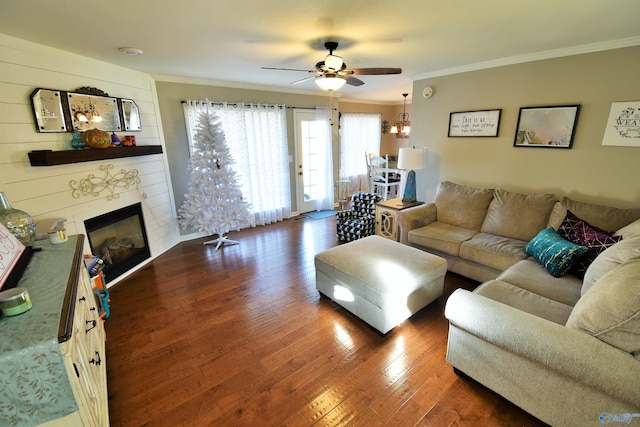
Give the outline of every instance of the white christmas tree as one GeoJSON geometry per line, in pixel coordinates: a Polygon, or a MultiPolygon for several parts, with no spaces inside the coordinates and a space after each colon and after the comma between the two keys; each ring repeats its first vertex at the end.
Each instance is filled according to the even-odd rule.
{"type": "Polygon", "coordinates": [[[188,192],[185,196],[185,200],[178,212],[180,216],[179,222],[184,229],[188,226],[211,235],[217,234],[218,238],[204,244],[217,244],[216,251],[223,243],[234,244],[239,242],[227,238],[225,234],[232,230],[237,230],[251,225],[251,213],[248,203],[243,199],[241,190],[237,183],[236,174],[232,167],[233,159],[227,146],[224,133],[217,115],[206,112],[199,116],[198,123],[194,137],[194,151],[187,165],[190,171],[190,177],[188,187],[188,192]]]}

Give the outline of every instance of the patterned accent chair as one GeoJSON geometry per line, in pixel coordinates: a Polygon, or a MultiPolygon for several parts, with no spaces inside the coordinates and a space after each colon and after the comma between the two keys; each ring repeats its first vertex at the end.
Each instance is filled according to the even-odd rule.
{"type": "Polygon", "coordinates": [[[358,192],[353,195],[350,206],[350,210],[344,211],[339,211],[336,218],[337,232],[337,236],[340,241],[351,241],[366,237],[375,234],[375,207],[377,202],[381,201],[381,197],[376,194],[362,192],[358,192]]]}

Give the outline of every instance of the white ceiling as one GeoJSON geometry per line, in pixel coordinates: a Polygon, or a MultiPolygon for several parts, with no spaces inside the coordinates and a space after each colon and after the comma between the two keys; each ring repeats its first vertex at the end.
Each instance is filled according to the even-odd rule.
{"type": "Polygon", "coordinates": [[[327,54],[322,45],[328,39],[341,43],[335,54],[342,56],[349,68],[380,67],[401,67],[404,73],[394,76],[359,76],[366,84],[359,87],[346,86],[340,90],[342,98],[402,103],[402,92],[411,92],[412,80],[488,66],[640,44],[640,0],[349,0],[105,0],[101,2],[69,0],[2,0],[0,7],[0,32],[13,36],[148,73],[161,80],[205,79],[217,84],[320,94],[312,80],[293,86],[289,84],[308,75],[303,72],[262,70],[261,66],[310,69],[327,54]],[[117,51],[125,45],[144,50],[143,56],[125,56],[117,51]]]}

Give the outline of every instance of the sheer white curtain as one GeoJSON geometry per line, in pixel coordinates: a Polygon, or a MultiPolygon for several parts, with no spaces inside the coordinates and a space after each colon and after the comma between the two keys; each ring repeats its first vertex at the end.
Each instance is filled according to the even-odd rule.
{"type": "Polygon", "coordinates": [[[291,216],[291,201],[287,134],[286,125],[286,111],[284,105],[271,105],[199,101],[184,101],[184,106],[190,150],[193,150],[192,139],[200,112],[208,110],[218,115],[225,133],[225,139],[235,163],[233,167],[237,172],[244,198],[251,204],[255,218],[252,226],[263,225],[283,220],[291,216]]]}
{"type": "Polygon", "coordinates": [[[317,140],[319,145],[318,150],[319,156],[317,165],[319,170],[324,171],[324,179],[319,183],[318,194],[320,195],[316,201],[316,210],[332,210],[334,206],[333,169],[332,143],[331,116],[332,112],[330,108],[324,107],[316,107],[316,121],[319,121],[317,140]]]}
{"type": "Polygon", "coordinates": [[[350,187],[360,191],[368,191],[368,186],[367,169],[365,157],[365,153],[379,153],[381,138],[381,115],[368,113],[342,113],[340,120],[340,179],[348,179],[351,183],[350,187]]]}

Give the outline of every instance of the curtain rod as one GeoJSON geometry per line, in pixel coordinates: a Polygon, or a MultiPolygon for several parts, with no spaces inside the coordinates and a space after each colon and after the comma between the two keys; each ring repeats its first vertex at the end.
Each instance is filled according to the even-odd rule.
{"type": "MultiPolygon", "coordinates": [[[[222,106],[226,105],[234,107],[238,107],[239,103],[220,102],[206,101],[194,101],[196,102],[200,102],[204,104],[222,106]]],[[[273,107],[282,108],[282,106],[280,105],[273,105],[261,104],[269,107],[273,107]]],[[[245,106],[251,107],[258,104],[255,103],[244,103],[245,106]]],[[[189,101],[184,100],[180,103],[185,104],[189,102],[189,101]]]]}
{"type": "MultiPolygon", "coordinates": [[[[317,107],[303,107],[289,106],[285,106],[286,109],[297,109],[316,110],[317,107]]],[[[226,104],[221,102],[205,101],[196,101],[199,102],[208,103],[214,105],[222,106],[226,104]]],[[[238,103],[226,103],[228,105],[235,107],[238,107],[238,103]]],[[[183,104],[190,102],[185,100],[184,100],[180,102],[183,104]]],[[[256,104],[254,103],[247,103],[244,105],[248,105],[250,106],[256,104]]],[[[332,110],[337,111],[338,109],[336,108],[332,108],[332,110]]],[[[281,107],[278,104],[277,107],[281,107]]]]}
{"type": "MultiPolygon", "coordinates": [[[[296,109],[311,110],[315,110],[318,108],[316,107],[302,107],[290,106],[286,106],[287,109],[296,109]]],[[[332,110],[336,111],[339,109],[335,108],[332,108],[332,110]]]]}

